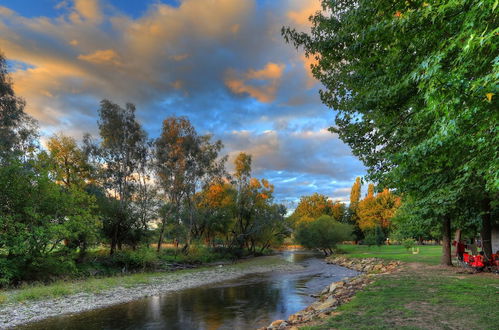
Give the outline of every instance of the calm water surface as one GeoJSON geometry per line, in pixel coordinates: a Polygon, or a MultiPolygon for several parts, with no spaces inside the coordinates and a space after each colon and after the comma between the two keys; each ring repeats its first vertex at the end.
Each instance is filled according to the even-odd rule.
{"type": "Polygon", "coordinates": [[[250,275],[238,279],[157,296],[150,297],[131,302],[69,316],[51,318],[22,327],[22,329],[182,329],[253,329],[264,326],[277,319],[285,319],[290,315],[304,308],[314,301],[310,294],[317,293],[330,283],[346,277],[355,276],[356,272],[345,268],[326,264],[319,256],[310,253],[286,251],[281,255],[284,259],[306,266],[304,270],[292,272],[271,272],[266,274],[250,275]]]}

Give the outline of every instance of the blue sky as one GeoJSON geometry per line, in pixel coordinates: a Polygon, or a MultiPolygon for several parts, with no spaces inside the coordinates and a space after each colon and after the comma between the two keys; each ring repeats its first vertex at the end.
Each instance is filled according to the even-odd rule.
{"type": "Polygon", "coordinates": [[[310,65],[313,61],[285,42],[279,33],[283,24],[305,31],[310,28],[307,17],[320,8],[319,0],[187,0],[153,1],[90,0],[5,0],[0,3],[0,49],[10,61],[16,93],[26,99],[28,112],[38,120],[45,137],[60,131],[78,138],[85,132],[97,133],[96,117],[99,101],[106,98],[118,103],[132,102],[137,105],[137,115],[152,138],[158,136],[163,118],[174,115],[187,116],[201,134],[209,133],[226,144],[223,153],[233,157],[241,151],[253,154],[254,176],[268,178],[276,186],[276,199],[291,207],[301,196],[319,192],[337,200],[347,201],[350,187],[356,176],[362,176],[366,171],[346,145],[326,129],[334,124],[334,111],[321,104],[318,94],[321,85],[311,76],[310,65]]]}

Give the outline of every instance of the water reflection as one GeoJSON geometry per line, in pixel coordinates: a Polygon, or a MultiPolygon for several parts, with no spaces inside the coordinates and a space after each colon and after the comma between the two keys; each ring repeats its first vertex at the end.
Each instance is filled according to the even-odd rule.
{"type": "Polygon", "coordinates": [[[355,275],[354,271],[326,264],[314,255],[296,252],[284,252],[283,257],[287,260],[301,264],[307,267],[303,271],[288,273],[271,273],[248,276],[214,285],[184,290],[175,293],[152,297],[103,309],[91,311],[71,316],[52,318],[23,327],[25,329],[252,329],[266,325],[273,320],[285,318],[310,304],[314,299],[309,295],[318,291],[331,282],[346,277],[355,275]]]}

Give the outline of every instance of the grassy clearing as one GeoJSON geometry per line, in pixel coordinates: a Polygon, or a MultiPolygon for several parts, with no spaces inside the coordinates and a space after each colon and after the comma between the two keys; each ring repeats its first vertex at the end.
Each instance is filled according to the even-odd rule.
{"type": "Polygon", "coordinates": [[[420,262],[435,265],[439,264],[441,256],[442,248],[441,246],[432,246],[430,245],[418,246],[419,253],[414,255],[410,249],[409,251],[400,245],[376,246],[369,247],[365,245],[340,245],[339,248],[343,251],[348,254],[349,257],[358,258],[363,258],[374,257],[392,260],[398,260],[406,262],[420,262]]]}
{"type": "Polygon", "coordinates": [[[338,308],[335,316],[330,318],[324,324],[306,327],[304,329],[465,329],[496,329],[499,322],[499,315],[497,311],[497,297],[499,290],[499,276],[492,274],[470,274],[457,267],[455,268],[428,265],[439,261],[437,253],[439,247],[425,247],[419,252],[428,258],[421,259],[416,255],[405,256],[396,246],[384,246],[369,249],[361,247],[344,248],[345,251],[351,251],[353,257],[376,257],[406,261],[422,261],[426,263],[412,263],[404,265],[400,272],[395,273],[381,277],[354,297],[352,301],[338,308]]]}
{"type": "MultiPolygon", "coordinates": [[[[175,280],[189,274],[208,270],[213,267],[198,267],[200,268],[182,270],[171,272],[140,273],[122,276],[117,276],[101,278],[93,278],[76,281],[58,281],[48,285],[34,285],[26,286],[16,290],[0,292],[0,304],[20,302],[32,300],[40,300],[61,297],[83,292],[90,293],[99,293],[113,288],[120,287],[128,288],[150,284],[159,279],[163,280],[168,279],[175,280]]],[[[253,267],[268,267],[285,263],[281,258],[271,256],[267,257],[254,258],[230,265],[224,266],[224,270],[231,271],[235,271],[253,267]]]]}

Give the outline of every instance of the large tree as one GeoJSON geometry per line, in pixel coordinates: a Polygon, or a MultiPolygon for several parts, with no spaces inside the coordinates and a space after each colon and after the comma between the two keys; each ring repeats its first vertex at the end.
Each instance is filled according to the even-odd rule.
{"type": "Polygon", "coordinates": [[[88,156],[81,147],[77,144],[76,140],[72,137],[61,134],[56,134],[48,139],[47,144],[48,160],[51,172],[55,180],[68,188],[75,186],[82,187],[86,184],[86,180],[91,180],[92,170],[88,161],[88,156]]]}
{"type": "Polygon", "coordinates": [[[220,176],[224,173],[224,165],[226,157],[219,159],[219,153],[223,146],[220,140],[211,143],[211,135],[198,135],[194,127],[186,117],[169,117],[163,121],[163,127],[161,135],[156,141],[156,169],[161,187],[165,193],[167,202],[171,205],[163,218],[160,228],[157,250],[160,250],[168,219],[174,219],[174,222],[180,222],[188,226],[188,234],[185,249],[189,246],[192,235],[197,237],[201,234],[199,226],[194,213],[195,209],[194,197],[197,190],[199,190],[205,185],[213,181],[213,177],[220,176]]]}
{"type": "Polygon", "coordinates": [[[308,221],[314,220],[318,218],[323,215],[333,216],[334,220],[339,221],[342,219],[344,211],[344,205],[339,202],[334,202],[327,197],[327,196],[316,193],[309,196],[302,196],[298,205],[293,213],[291,217],[295,222],[308,221]]]}
{"type": "Polygon", "coordinates": [[[111,254],[130,239],[134,242],[135,231],[140,230],[140,219],[134,214],[134,199],[137,189],[137,173],[141,168],[141,163],[143,159],[147,138],[146,134],[137,120],[135,114],[135,105],[128,103],[124,109],[118,105],[107,100],[103,100],[100,107],[98,124],[101,142],[89,149],[95,152],[94,159],[100,161],[100,171],[102,183],[109,198],[115,201],[115,211],[104,218],[104,230],[111,243],[111,254]]]}
{"type": "MultiPolygon", "coordinates": [[[[313,27],[309,35],[287,28],[283,29],[284,37],[298,47],[304,46],[307,56],[314,56],[319,62],[313,68],[313,74],[325,85],[320,94],[323,102],[337,111],[336,124],[331,130],[338,133],[341,139],[350,145],[353,151],[367,166],[370,178],[384,186],[398,189],[416,200],[425,200],[420,205],[431,210],[430,214],[441,224],[444,241],[443,264],[451,264],[450,245],[451,218],[461,212],[460,208],[469,188],[476,194],[476,202],[468,205],[483,216],[483,229],[490,228],[490,215],[499,190],[498,169],[499,149],[497,99],[497,71],[499,64],[496,59],[498,24],[497,5],[492,1],[456,0],[395,2],[391,0],[369,1],[338,0],[322,2],[324,11],[316,13],[311,19],[313,27]]],[[[483,233],[486,250],[490,250],[490,232],[483,233]]]]}

